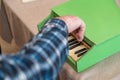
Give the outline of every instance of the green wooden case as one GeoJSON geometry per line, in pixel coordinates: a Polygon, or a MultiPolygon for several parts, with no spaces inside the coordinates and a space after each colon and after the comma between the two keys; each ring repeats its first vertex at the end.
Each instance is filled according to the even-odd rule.
{"type": "Polygon", "coordinates": [[[57,6],[53,8],[51,14],[44,20],[38,25],[38,29],[40,30],[42,26],[45,22],[48,19],[56,16],[69,15],[74,15],[78,16],[85,21],[86,25],[85,38],[84,37],[85,42],[92,46],[91,47],[89,51],[82,56],[79,60],[75,61],[69,56],[68,57],[67,62],[78,72],[84,71],[85,70],[99,62],[112,55],[120,51],[120,15],[120,9],[116,3],[116,1],[114,0],[71,0],[61,5],[57,6]]]}

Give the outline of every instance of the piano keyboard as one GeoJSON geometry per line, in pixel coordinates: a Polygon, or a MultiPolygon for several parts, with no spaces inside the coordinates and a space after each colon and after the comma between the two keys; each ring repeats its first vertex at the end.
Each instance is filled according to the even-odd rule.
{"type": "Polygon", "coordinates": [[[76,61],[81,58],[82,54],[83,55],[89,50],[90,46],[86,44],[86,43],[82,41],[83,42],[78,42],[77,39],[76,40],[74,36],[70,34],[68,38],[69,50],[69,55],[72,59],[76,61]]]}

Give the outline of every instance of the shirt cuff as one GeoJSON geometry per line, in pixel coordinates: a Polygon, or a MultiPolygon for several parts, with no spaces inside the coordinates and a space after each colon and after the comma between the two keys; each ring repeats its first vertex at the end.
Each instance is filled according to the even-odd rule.
{"type": "Polygon", "coordinates": [[[46,27],[49,28],[56,27],[60,26],[61,30],[63,29],[67,32],[65,33],[68,33],[68,29],[66,24],[63,20],[56,18],[51,18],[53,19],[49,19],[42,28],[41,31],[45,29],[46,27]],[[53,25],[53,26],[52,27],[52,25],[53,25]]]}

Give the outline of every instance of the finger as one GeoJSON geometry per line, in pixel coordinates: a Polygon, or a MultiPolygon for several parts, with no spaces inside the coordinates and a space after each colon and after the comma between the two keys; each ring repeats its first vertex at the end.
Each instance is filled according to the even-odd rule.
{"type": "Polygon", "coordinates": [[[78,41],[82,41],[84,37],[84,32],[83,31],[79,31],[77,34],[77,37],[76,37],[78,41]]]}
{"type": "Polygon", "coordinates": [[[76,37],[78,41],[82,41],[84,37],[85,27],[85,26],[84,22],[83,22],[80,27],[78,33],[76,35],[78,36],[76,37]]]}

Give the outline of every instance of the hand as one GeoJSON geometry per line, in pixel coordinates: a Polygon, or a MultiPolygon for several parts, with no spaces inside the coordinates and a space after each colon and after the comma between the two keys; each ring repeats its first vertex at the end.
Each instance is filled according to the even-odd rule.
{"type": "Polygon", "coordinates": [[[66,24],[68,28],[68,32],[71,33],[72,32],[76,37],[78,41],[82,41],[84,37],[85,28],[85,24],[79,17],[75,16],[62,16],[60,17],[56,17],[59,19],[63,20],[66,24]]]}

